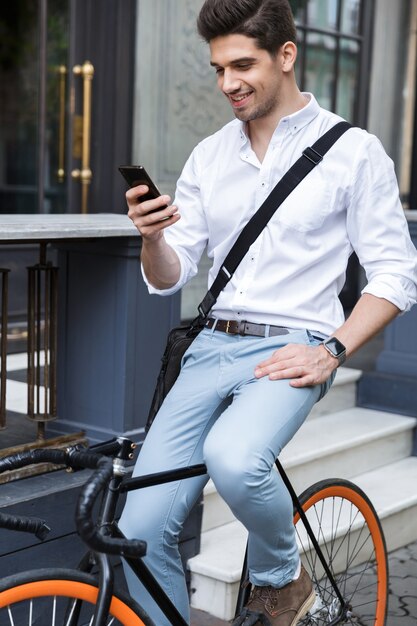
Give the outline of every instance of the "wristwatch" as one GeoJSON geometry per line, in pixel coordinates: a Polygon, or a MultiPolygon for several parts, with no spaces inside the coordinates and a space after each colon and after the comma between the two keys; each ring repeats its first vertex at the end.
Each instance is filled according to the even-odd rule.
{"type": "Polygon", "coordinates": [[[327,351],[334,357],[338,360],[338,365],[342,365],[346,359],[346,347],[335,337],[329,337],[322,342],[322,344],[327,351]]]}

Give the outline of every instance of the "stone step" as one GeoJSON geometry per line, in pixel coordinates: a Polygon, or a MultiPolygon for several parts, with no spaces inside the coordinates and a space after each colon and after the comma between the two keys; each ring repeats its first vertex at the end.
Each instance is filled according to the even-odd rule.
{"type": "Polygon", "coordinates": [[[405,458],[411,454],[413,445],[413,430],[417,423],[417,419],[380,411],[356,407],[306,422],[280,454],[280,460],[288,473],[295,489],[300,492],[313,482],[333,476],[347,478],[365,473],[405,458]]]}
{"type": "MultiPolygon", "coordinates": [[[[227,620],[233,617],[247,535],[246,530],[239,522],[235,521],[202,533],[201,553],[188,561],[191,572],[191,586],[194,592],[191,598],[192,606],[208,612],[217,617],[227,620]]],[[[417,511],[417,457],[409,457],[354,477],[353,481],[363,489],[374,505],[382,522],[388,549],[390,551],[417,540],[417,526],[415,522],[417,511]]]]}
{"type": "Polygon", "coordinates": [[[373,471],[355,477],[354,482],[363,489],[374,505],[381,520],[389,552],[415,541],[417,537],[417,457],[411,456],[400,461],[385,466],[373,471]]]}
{"type": "MultiPolygon", "coordinates": [[[[280,455],[280,459],[285,468],[296,491],[300,493],[310,484],[325,478],[335,476],[349,478],[360,473],[364,473],[404,458],[411,454],[412,446],[412,432],[417,420],[411,418],[379,411],[360,408],[353,408],[307,421],[280,455]]],[[[204,508],[202,528],[205,531],[231,522],[234,518],[229,508],[218,494],[210,480],[204,492],[204,508]]]]}

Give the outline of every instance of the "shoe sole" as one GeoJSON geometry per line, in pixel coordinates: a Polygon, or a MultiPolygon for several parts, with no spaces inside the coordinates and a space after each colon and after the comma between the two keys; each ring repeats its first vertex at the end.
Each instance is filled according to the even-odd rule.
{"type": "Polygon", "coordinates": [[[305,616],[313,606],[315,602],[316,596],[316,594],[314,590],[313,590],[310,595],[303,604],[292,622],[291,622],[290,626],[297,626],[299,620],[305,616]]]}

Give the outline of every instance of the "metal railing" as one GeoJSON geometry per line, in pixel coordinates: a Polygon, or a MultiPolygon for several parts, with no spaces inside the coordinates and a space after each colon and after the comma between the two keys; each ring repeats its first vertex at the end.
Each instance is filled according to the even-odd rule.
{"type": "MultiPolygon", "coordinates": [[[[6,409],[7,365],[8,346],[7,341],[8,319],[9,269],[0,269],[1,318],[0,357],[0,428],[5,435],[0,437],[0,457],[41,446],[64,447],[76,443],[85,443],[85,438],[82,432],[57,436],[46,439],[46,425],[57,418],[57,337],[58,315],[58,268],[47,260],[46,243],[40,243],[39,263],[27,268],[28,292],[27,307],[27,412],[24,418],[17,441],[13,435],[7,436],[8,420],[16,419],[16,412],[8,419],[6,409]],[[35,437],[32,426],[35,425],[35,437]]],[[[53,466],[39,466],[35,465],[3,474],[0,482],[6,482],[57,468],[53,466]]]]}
{"type": "Polygon", "coordinates": [[[0,268],[1,284],[1,321],[0,356],[0,430],[6,427],[6,395],[7,373],[7,340],[8,318],[8,275],[10,269],[0,268]]]}

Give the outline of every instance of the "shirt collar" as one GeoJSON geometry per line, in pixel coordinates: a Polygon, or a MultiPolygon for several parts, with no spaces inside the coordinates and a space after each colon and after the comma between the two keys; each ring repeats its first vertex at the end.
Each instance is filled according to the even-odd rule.
{"type": "MultiPolygon", "coordinates": [[[[302,94],[309,102],[301,109],[290,115],[288,115],[281,119],[272,137],[271,141],[273,142],[279,132],[281,134],[282,126],[286,125],[292,135],[296,134],[315,118],[319,113],[320,107],[314,95],[308,92],[303,92],[302,94]]],[[[246,122],[240,122],[240,135],[242,146],[249,141],[249,140],[246,130],[246,122]]]]}
{"type": "Polygon", "coordinates": [[[297,133],[313,120],[319,113],[320,107],[313,94],[306,92],[301,93],[309,102],[301,109],[281,119],[276,130],[283,124],[287,124],[290,131],[293,135],[297,133]]]}

